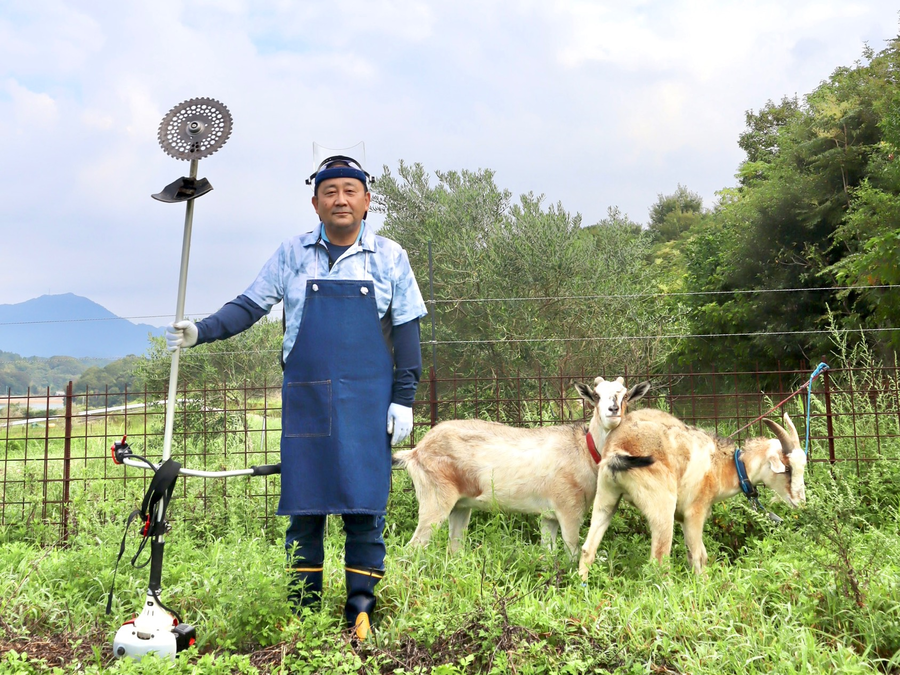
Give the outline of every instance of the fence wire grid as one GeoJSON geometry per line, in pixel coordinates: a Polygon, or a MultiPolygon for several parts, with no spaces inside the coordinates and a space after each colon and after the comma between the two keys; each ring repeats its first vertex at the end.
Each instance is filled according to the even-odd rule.
{"type": "MultiPolygon", "coordinates": [[[[114,464],[109,448],[125,436],[134,453],[158,463],[162,455],[166,392],[142,390],[119,393],[75,390],[71,382],[63,394],[30,392],[25,396],[0,395],[0,526],[49,528],[65,541],[72,528],[72,505],[84,500],[131,510],[149,486],[151,472],[114,464]]],[[[859,473],[871,462],[900,460],[900,397],[896,366],[878,371],[848,368],[827,370],[813,382],[810,410],[805,390],[785,404],[803,440],[809,413],[810,462],[847,466],[859,473]]],[[[172,454],[184,467],[211,471],[237,469],[278,462],[281,427],[281,384],[271,386],[182,389],[179,394],[172,454]]],[[[517,426],[536,426],[587,422],[590,416],[573,387],[574,380],[593,384],[595,373],[540,373],[507,377],[437,377],[433,372],[420,383],[413,432],[405,447],[413,446],[433,425],[448,419],[479,418],[517,426]]],[[[659,407],[689,423],[725,436],[751,422],[809,381],[811,369],[741,372],[623,373],[629,386],[648,379],[653,387],[638,407],[659,407]]],[[[227,478],[183,477],[177,484],[173,508],[185,521],[215,513],[225,522],[230,517],[258,519],[263,528],[274,524],[280,485],[279,476],[227,478]]],[[[735,435],[738,446],[745,438],[768,434],[760,421],[735,435]]]]}

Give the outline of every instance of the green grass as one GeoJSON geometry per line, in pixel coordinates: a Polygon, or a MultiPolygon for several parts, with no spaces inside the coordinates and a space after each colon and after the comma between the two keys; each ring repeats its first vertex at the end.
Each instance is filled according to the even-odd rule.
{"type": "MultiPolygon", "coordinates": [[[[448,556],[446,526],[424,552],[404,546],[415,525],[415,499],[404,474],[396,474],[389,510],[387,576],[380,586],[375,641],[352,645],[340,622],[344,598],[340,520],[329,523],[323,608],[298,618],[289,611],[281,532],[260,530],[254,518],[231,517],[223,528],[213,514],[178,524],[168,538],[162,597],[198,628],[198,645],[173,664],[149,658],[137,663],[114,661],[109,645],[116,628],[138,608],[146,590],[147,572],[120,565],[112,617],[103,613],[124,517],[133,506],[85,499],[76,504],[77,529],[67,547],[44,547],[25,531],[7,528],[0,546],[0,632],[6,652],[0,659],[0,673],[125,673],[381,672],[386,673],[857,673],[900,672],[900,542],[895,464],[886,461],[859,481],[852,471],[835,482],[825,470],[809,481],[810,505],[800,512],[775,507],[787,520],[781,528],[770,527],[736,499],[716,507],[705,537],[712,561],[705,575],[696,578],[686,566],[683,543],[677,542],[669,565],[648,564],[649,538],[640,516],[626,506],[617,515],[586,585],[563,553],[540,547],[537,517],[505,514],[475,514],[462,553],[448,556]],[[847,526],[832,538],[822,535],[834,524],[847,526]],[[856,597],[846,582],[855,576],[862,596],[856,597]],[[63,654],[62,664],[45,657],[63,654]]],[[[170,507],[174,521],[189,504],[181,498],[170,507]]],[[[138,542],[131,536],[126,560],[138,542]]]]}
{"type": "MultiPolygon", "coordinates": [[[[158,459],[162,445],[159,420],[130,417],[127,430],[118,421],[75,428],[69,542],[59,542],[59,505],[40,512],[44,489],[57,500],[62,482],[44,483],[62,477],[62,430],[22,429],[5,430],[5,525],[0,528],[0,673],[383,673],[451,675],[455,673],[738,673],[900,673],[900,461],[896,401],[834,394],[835,437],[872,436],[838,441],[837,457],[874,456],[883,462],[810,465],[807,475],[808,507],[793,512],[763,489],[763,502],[786,520],[776,527],[737,497],[715,507],[703,537],[712,561],[700,578],[687,568],[684,543],[677,534],[671,561],[661,566],[649,562],[650,536],[642,517],[626,505],[616,515],[585,585],[564,553],[540,547],[538,516],[479,512],[473,516],[463,552],[448,556],[446,524],[425,551],[405,547],[418,518],[415,497],[406,473],[395,473],[386,529],[387,575],[380,585],[375,640],[355,645],[343,629],[343,544],[339,518],[330,521],[326,547],[326,578],[322,609],[295,618],[288,603],[282,538],[286,519],[272,517],[264,493],[278,497],[278,477],[217,480],[181,479],[168,515],[174,527],[167,539],[162,598],[198,629],[198,644],[173,663],[148,658],[139,663],[112,659],[110,644],[117,627],[141,607],[149,575],[126,564],[139,542],[133,527],[118,575],[111,617],[104,610],[126,515],[141,502],[147,473],[128,468],[129,481],[109,480],[125,471],[108,460],[108,446],[128,431],[136,452],[158,459]]],[[[173,453],[193,469],[243,468],[247,451],[250,463],[277,462],[278,422],[270,420],[267,443],[263,446],[261,417],[237,418],[188,411],[177,422],[188,437],[173,453]]],[[[832,381],[845,389],[866,390],[865,372],[857,382],[832,381]]],[[[803,436],[802,412],[789,409],[803,436]]],[[[736,428],[723,423],[718,429],[723,436],[736,428]]],[[[554,412],[527,410],[526,418],[554,412]]],[[[826,449],[819,443],[812,453],[821,458],[826,449]]]]}

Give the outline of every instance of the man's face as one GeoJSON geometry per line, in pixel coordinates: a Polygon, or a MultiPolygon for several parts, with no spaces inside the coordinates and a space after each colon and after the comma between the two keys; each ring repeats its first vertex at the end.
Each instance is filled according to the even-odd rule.
{"type": "Polygon", "coordinates": [[[329,231],[349,233],[357,229],[369,207],[371,195],[365,190],[362,182],[354,178],[344,177],[327,179],[319,185],[316,194],[312,199],[312,203],[320,219],[329,231]]]}

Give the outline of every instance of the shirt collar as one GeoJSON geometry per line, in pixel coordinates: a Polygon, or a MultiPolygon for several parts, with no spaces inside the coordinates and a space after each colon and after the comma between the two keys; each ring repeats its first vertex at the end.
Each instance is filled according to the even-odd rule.
{"type": "MultiPolygon", "coordinates": [[[[363,250],[375,252],[375,242],[374,233],[369,230],[364,219],[356,243],[358,243],[363,250]]],[[[316,244],[320,241],[328,241],[324,228],[324,224],[320,222],[318,228],[301,236],[301,242],[304,247],[312,246],[316,244]]]]}

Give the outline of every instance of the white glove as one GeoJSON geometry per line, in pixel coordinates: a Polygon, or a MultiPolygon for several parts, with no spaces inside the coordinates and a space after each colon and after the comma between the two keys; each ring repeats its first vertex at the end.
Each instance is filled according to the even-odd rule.
{"type": "Polygon", "coordinates": [[[388,410],[387,421],[387,433],[391,435],[391,445],[395,446],[401,443],[409,437],[413,426],[413,413],[412,408],[394,403],[391,403],[388,410]]]}
{"type": "Polygon", "coordinates": [[[187,320],[182,320],[168,325],[166,329],[166,340],[168,351],[173,352],[179,348],[188,348],[196,345],[198,338],[198,330],[194,322],[187,320]]]}

